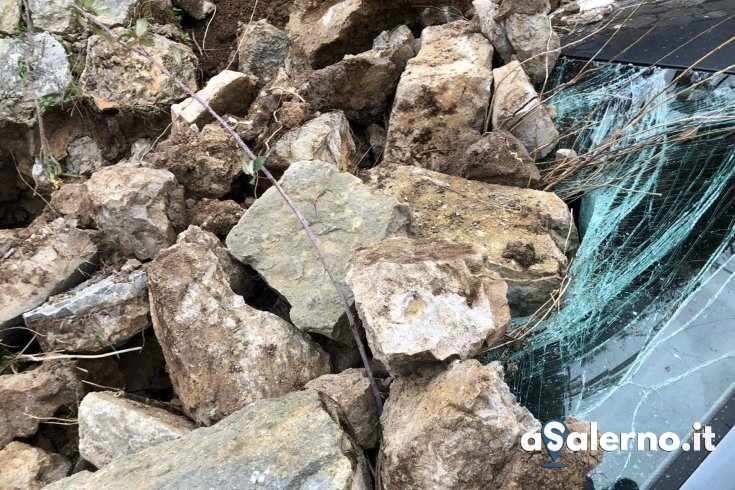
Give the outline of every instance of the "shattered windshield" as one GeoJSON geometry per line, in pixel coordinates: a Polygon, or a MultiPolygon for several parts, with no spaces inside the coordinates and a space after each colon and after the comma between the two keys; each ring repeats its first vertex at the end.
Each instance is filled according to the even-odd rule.
{"type": "MultiPolygon", "coordinates": [[[[731,395],[735,378],[735,338],[731,331],[735,314],[735,185],[735,76],[615,64],[590,63],[561,59],[547,94],[549,103],[557,108],[557,123],[567,136],[559,147],[575,149],[580,155],[576,166],[549,164],[545,170],[546,182],[565,181],[553,189],[566,200],[574,200],[582,241],[558,295],[533,317],[514,320],[513,343],[490,353],[488,358],[505,360],[509,384],[520,399],[540,420],[568,417],[597,421],[602,429],[615,432],[644,431],[674,431],[684,440],[691,440],[691,422],[708,420],[731,395]]],[[[643,488],[651,485],[674,452],[610,452],[591,476],[596,488],[604,488],[626,477],[643,488]]]]}

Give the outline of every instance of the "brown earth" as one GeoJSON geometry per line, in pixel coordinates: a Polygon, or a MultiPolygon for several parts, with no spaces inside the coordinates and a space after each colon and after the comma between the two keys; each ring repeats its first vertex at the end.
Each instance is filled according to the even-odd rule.
{"type": "Polygon", "coordinates": [[[277,27],[284,28],[288,20],[293,0],[213,0],[216,5],[216,11],[213,18],[211,16],[201,20],[193,20],[185,23],[185,29],[195,41],[193,48],[200,60],[200,67],[203,72],[205,81],[229,66],[233,69],[237,69],[237,62],[235,54],[237,32],[240,25],[247,24],[250,20],[254,21],[265,19],[277,27]],[[211,21],[209,25],[207,32],[207,24],[211,21]],[[201,47],[201,52],[197,46],[201,47]]]}

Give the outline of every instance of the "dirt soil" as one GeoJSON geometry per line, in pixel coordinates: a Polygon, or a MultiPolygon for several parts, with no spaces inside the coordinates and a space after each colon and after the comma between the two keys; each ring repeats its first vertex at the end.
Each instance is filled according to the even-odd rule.
{"type": "Polygon", "coordinates": [[[293,0],[213,0],[217,7],[213,19],[211,16],[202,20],[191,19],[183,23],[185,29],[196,42],[193,48],[200,60],[200,67],[203,72],[203,79],[207,80],[229,66],[233,69],[237,69],[237,61],[235,55],[237,31],[240,25],[247,24],[252,17],[253,22],[264,18],[277,27],[284,28],[288,20],[293,0]],[[200,53],[197,43],[202,50],[200,53]],[[207,31],[207,24],[211,21],[207,31]]]}

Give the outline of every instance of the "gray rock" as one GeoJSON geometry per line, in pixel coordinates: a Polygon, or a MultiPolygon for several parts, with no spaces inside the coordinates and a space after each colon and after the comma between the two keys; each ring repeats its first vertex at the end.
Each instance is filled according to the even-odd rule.
{"type": "Polygon", "coordinates": [[[216,255],[206,246],[199,243],[180,243],[163,251],[148,267],[148,281],[154,330],[163,350],[173,385],[188,415],[201,424],[210,425],[257,399],[277,397],[299,388],[312,379],[329,372],[329,359],[325,352],[304,334],[280,318],[270,313],[256,310],[245,303],[242,297],[234,293],[216,255]]]}
{"type": "Polygon", "coordinates": [[[76,221],[59,218],[54,221],[37,229],[27,238],[17,244],[15,253],[0,262],[0,330],[17,325],[21,319],[21,315],[44,303],[49,297],[67,290],[83,281],[85,272],[91,271],[98,250],[92,240],[92,233],[76,229],[76,221]]]}
{"type": "Polygon", "coordinates": [[[35,28],[41,30],[50,32],[56,34],[71,34],[72,31],[77,30],[78,26],[72,11],[74,4],[74,0],[29,0],[29,6],[31,10],[33,23],[35,28]]]}
{"type": "Polygon", "coordinates": [[[493,71],[495,91],[493,96],[492,123],[494,130],[504,129],[509,131],[522,142],[532,157],[536,159],[542,158],[552,151],[556,145],[560,136],[546,108],[542,106],[539,97],[518,61],[514,61],[493,71]]]}
{"type": "MultiPolygon", "coordinates": [[[[80,88],[82,95],[91,98],[99,110],[114,109],[125,109],[143,111],[159,110],[187,96],[175,83],[171,78],[163,73],[145,58],[129,52],[117,43],[94,35],[89,38],[87,44],[85,68],[80,78],[80,88]]],[[[172,41],[158,34],[151,34],[154,44],[146,49],[155,59],[187,84],[189,89],[196,91],[196,58],[189,47],[172,41]]],[[[118,29],[114,29],[116,35],[122,32],[118,29]]]]}
{"type": "Polygon", "coordinates": [[[52,417],[61,406],[76,404],[82,395],[82,387],[76,376],[75,363],[68,361],[46,361],[40,367],[17,374],[0,375],[0,413],[4,422],[0,425],[0,448],[4,447],[15,438],[27,437],[35,433],[43,418],[52,417]]]}
{"type": "Polygon", "coordinates": [[[179,439],[195,429],[195,425],[188,420],[164,410],[120,397],[115,392],[93,392],[86,395],[79,406],[78,418],[79,424],[79,449],[81,457],[100,468],[119,458],[171,440],[179,439]]]}
{"type": "Polygon", "coordinates": [[[404,488],[461,489],[496,488],[496,479],[502,475],[503,468],[520,449],[520,437],[524,432],[540,430],[541,425],[528,410],[518,404],[503,380],[503,369],[497,362],[484,366],[475,360],[453,361],[447,368],[431,366],[420,369],[416,374],[394,380],[381,419],[383,430],[383,444],[380,451],[380,481],[383,489],[404,488]]]}
{"type": "Polygon", "coordinates": [[[568,261],[567,256],[573,253],[580,241],[569,208],[555,193],[482,183],[413,167],[388,165],[384,163],[368,172],[368,184],[409,205],[413,214],[412,228],[415,236],[476,245],[484,248],[488,255],[488,267],[508,282],[508,299],[513,317],[529,315],[549,300],[551,294],[561,283],[568,261]]]}
{"type": "Polygon", "coordinates": [[[322,393],[324,402],[336,412],[348,432],[357,442],[361,446],[367,449],[377,447],[380,433],[378,412],[374,395],[364,369],[348,369],[337,374],[327,374],[313,380],[306,384],[306,388],[312,389],[322,393]]]}
{"type": "MultiPolygon", "coordinates": [[[[255,76],[227,70],[223,70],[209,80],[204,88],[197,92],[198,96],[211,106],[213,110],[221,114],[226,113],[237,116],[245,115],[256,94],[256,86],[257,80],[255,76]]],[[[171,106],[171,115],[174,120],[178,117],[182,118],[187,125],[196,124],[200,127],[214,119],[210,112],[194,98],[190,97],[179,103],[171,106]]]]}
{"type": "Polygon", "coordinates": [[[138,3],[138,0],[97,0],[98,10],[98,19],[102,22],[109,26],[115,26],[124,25],[127,20],[130,20],[131,9],[138,3]]]}
{"type": "Polygon", "coordinates": [[[285,32],[269,24],[266,20],[262,19],[256,22],[252,22],[245,25],[240,32],[237,42],[239,69],[243,73],[256,76],[258,79],[256,88],[259,90],[271,81],[277,75],[279,68],[284,67],[284,62],[288,54],[290,42],[285,32]]]}
{"type": "Polygon", "coordinates": [[[114,488],[124,481],[126,487],[140,489],[186,489],[199,490],[222,488],[361,490],[373,488],[367,464],[361,450],[322,407],[319,395],[310,389],[276,399],[256,401],[212,427],[199,429],[180,439],[162,444],[133,455],[118,459],[95,473],[83,472],[49,486],[47,490],[75,488],[92,490],[114,488]]]}
{"type": "MultiPolygon", "coordinates": [[[[29,69],[26,65],[25,57],[28,48],[26,42],[13,38],[0,38],[0,63],[4,68],[0,73],[0,119],[23,124],[32,125],[35,120],[35,104],[29,91],[28,80],[29,69]]],[[[60,102],[72,80],[69,62],[64,47],[49,34],[44,32],[33,35],[34,44],[32,66],[37,96],[51,104],[60,102]]]]}
{"type": "Polygon", "coordinates": [[[0,488],[7,490],[35,490],[40,489],[49,484],[66,477],[71,467],[71,463],[63,456],[40,449],[18,441],[13,441],[0,451],[0,467],[2,471],[0,475],[0,488]]]}
{"type": "Polygon", "coordinates": [[[499,12],[499,0],[473,0],[473,5],[475,10],[476,16],[475,20],[478,25],[480,31],[486,36],[505,63],[509,63],[515,53],[515,51],[507,35],[503,24],[495,19],[499,12]]]}
{"type": "Polygon", "coordinates": [[[106,277],[96,277],[82,284],[62,295],[53,297],[43,305],[23,315],[26,326],[37,333],[39,342],[44,351],[91,352],[105,351],[123,344],[133,336],[142,331],[149,325],[149,312],[145,271],[140,270],[122,270],[106,277]]]}
{"type": "Polygon", "coordinates": [[[176,0],[176,3],[190,15],[197,19],[204,19],[206,16],[215,11],[216,5],[212,2],[208,0],[176,0]]]}
{"type": "MultiPolygon", "coordinates": [[[[338,323],[343,312],[338,295],[323,268],[298,220],[274,188],[270,188],[247,211],[239,223],[229,234],[226,241],[228,248],[236,258],[256,269],[270,285],[288,300],[292,307],[290,314],[293,323],[302,330],[319,333],[338,340],[351,338],[350,334],[339,328],[338,323]]],[[[373,244],[395,235],[405,235],[410,221],[410,210],[392,198],[370,189],[354,176],[339,172],[334,165],[319,161],[294,162],[282,176],[281,185],[306,216],[338,283],[350,303],[353,295],[343,282],[354,252],[357,248],[373,244]]]]}
{"type": "Polygon", "coordinates": [[[22,0],[0,0],[0,33],[12,35],[17,34],[20,26],[21,8],[22,0]]]}
{"type": "Polygon", "coordinates": [[[544,13],[538,13],[533,15],[515,14],[510,15],[505,22],[505,27],[509,41],[513,46],[525,71],[533,82],[542,83],[548,79],[561,52],[559,37],[553,29],[549,17],[544,13]]]}
{"type": "Polygon", "coordinates": [[[102,152],[96,141],[88,136],[83,136],[71,142],[67,148],[67,157],[64,165],[67,173],[75,175],[89,175],[108,164],[102,156],[102,152]]]}
{"type": "Polygon", "coordinates": [[[419,364],[444,361],[453,358],[466,359],[479,353],[486,340],[490,346],[503,336],[510,316],[506,295],[508,286],[497,274],[489,271],[482,250],[472,245],[432,239],[393,238],[357,251],[346,281],[354,292],[356,306],[366,332],[367,340],[374,357],[394,375],[411,373],[419,364]]]}
{"type": "Polygon", "coordinates": [[[417,166],[437,170],[446,165],[447,154],[455,150],[458,139],[471,135],[479,137],[484,125],[488,108],[492,78],[491,67],[493,48],[482,35],[475,32],[468,21],[458,21],[447,24],[426,28],[422,34],[422,46],[417,56],[410,60],[399,82],[390,118],[385,151],[385,160],[394,163],[417,166]]]}
{"type": "Polygon", "coordinates": [[[333,164],[342,171],[351,172],[356,154],[356,148],[352,136],[349,122],[340,110],[323,114],[288,132],[274,145],[268,156],[266,163],[269,169],[278,172],[283,172],[294,162],[305,160],[319,160],[333,164]]]}
{"type": "Polygon", "coordinates": [[[173,243],[176,237],[174,226],[170,217],[174,209],[184,209],[182,190],[171,171],[120,164],[103,168],[94,174],[86,183],[89,197],[93,207],[94,222],[98,228],[104,232],[108,240],[112,242],[127,255],[134,255],[140,260],[153,259],[160,250],[173,243]]]}
{"type": "Polygon", "coordinates": [[[412,45],[414,38],[410,30],[405,26],[400,26],[392,31],[386,31],[376,38],[373,49],[355,56],[347,55],[343,60],[308,75],[305,93],[313,108],[319,111],[338,109],[344,111],[347,118],[361,124],[369,124],[383,121],[390,100],[395,90],[402,72],[408,61],[414,54],[412,45]]]}

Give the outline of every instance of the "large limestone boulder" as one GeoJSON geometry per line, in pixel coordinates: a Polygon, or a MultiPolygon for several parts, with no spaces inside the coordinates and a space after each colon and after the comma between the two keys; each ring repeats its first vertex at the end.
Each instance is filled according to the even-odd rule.
{"type": "Polygon", "coordinates": [[[390,162],[423,167],[438,171],[446,166],[447,154],[454,150],[459,139],[471,135],[480,135],[486,119],[492,85],[492,47],[485,37],[475,31],[468,21],[458,21],[447,24],[425,28],[422,34],[420,50],[416,57],[410,60],[399,82],[391,114],[385,150],[385,160],[390,162]]]}
{"type": "Polygon", "coordinates": [[[492,119],[492,125],[495,130],[507,130],[519,139],[524,145],[532,157],[536,159],[542,158],[551,152],[558,142],[560,136],[547,109],[541,103],[539,97],[519,62],[514,61],[504,66],[494,69],[493,74],[495,92],[493,96],[492,119]]]}
{"type": "Polygon", "coordinates": [[[175,228],[183,226],[183,219],[181,215],[185,210],[183,199],[183,190],[172,173],[166,170],[131,166],[124,163],[104,168],[94,173],[86,183],[88,193],[93,209],[93,219],[98,229],[104,232],[108,241],[112,242],[127,255],[135,255],[140,261],[154,258],[160,250],[173,243],[176,237],[175,228]]]}
{"type": "MultiPolygon", "coordinates": [[[[185,93],[179,88],[171,78],[160,71],[144,57],[130,52],[115,42],[95,35],[88,39],[85,67],[80,79],[80,88],[83,95],[92,99],[98,109],[123,109],[144,111],[168,106],[186,97],[185,93]]],[[[157,34],[151,34],[154,44],[146,49],[155,59],[184,82],[191,90],[196,91],[196,58],[190,48],[157,34]]]]}
{"type": "Polygon", "coordinates": [[[397,1],[369,0],[296,0],[293,6],[286,31],[294,47],[305,56],[312,68],[319,69],[337,62],[346,54],[354,54],[363,52],[369,49],[374,38],[383,31],[401,24],[413,25],[419,24],[426,18],[431,18],[433,14],[449,11],[463,13],[469,9],[472,0],[403,0],[397,1]]]}
{"type": "Polygon", "coordinates": [[[353,140],[349,123],[343,112],[335,111],[323,114],[288,132],[274,145],[268,156],[267,165],[270,170],[277,172],[283,172],[294,162],[305,160],[318,160],[334,164],[339,169],[346,172],[350,172],[354,164],[356,153],[356,148],[353,140]]]}
{"type": "Polygon", "coordinates": [[[145,271],[132,264],[108,276],[96,276],[62,295],[55,296],[43,305],[23,315],[25,325],[37,334],[39,343],[44,351],[92,352],[105,351],[123,344],[136,334],[144,330],[149,324],[149,310],[145,271]]]}
{"type": "Polygon", "coordinates": [[[473,0],[473,5],[475,12],[475,21],[480,31],[486,36],[502,59],[504,63],[509,63],[515,53],[515,51],[508,38],[502,20],[495,20],[500,10],[499,0],[473,0]]]}
{"type": "Polygon", "coordinates": [[[119,458],[171,440],[179,439],[195,429],[195,425],[188,420],[160,408],[153,407],[136,401],[123,398],[112,392],[92,392],[85,396],[79,407],[78,419],[79,425],[79,449],[81,457],[100,468],[119,458]]]}
{"type": "MultiPolygon", "coordinates": [[[[229,114],[240,116],[246,114],[249,106],[255,97],[256,91],[257,77],[229,70],[223,70],[208,81],[205,87],[197,92],[197,96],[205,102],[216,112],[220,114],[229,114]]],[[[202,104],[192,97],[190,97],[179,103],[171,106],[171,114],[173,119],[180,117],[188,125],[195,124],[201,127],[215,118],[202,104]]]]}
{"type": "Polygon", "coordinates": [[[91,271],[97,254],[97,248],[94,242],[92,233],[77,229],[75,221],[59,218],[50,223],[41,226],[25,239],[9,244],[5,257],[0,263],[0,331],[18,324],[21,319],[21,315],[41,305],[51,296],[62,292],[75,286],[84,280],[84,274],[91,271]]]}
{"type": "MultiPolygon", "coordinates": [[[[447,368],[426,365],[413,375],[397,378],[393,383],[381,420],[383,428],[383,442],[379,456],[381,489],[404,488],[461,489],[497,488],[501,489],[546,488],[546,474],[539,469],[544,456],[540,453],[527,453],[519,447],[523,433],[540,431],[541,425],[527,409],[519,405],[503,380],[503,369],[497,362],[484,366],[475,360],[453,361],[447,368]],[[530,485],[516,485],[512,482],[534,482],[530,485]],[[507,478],[512,470],[513,478],[507,478]]],[[[559,477],[554,477],[552,488],[582,488],[586,476],[602,459],[601,451],[568,453],[563,462],[571,464],[559,477]],[[567,485],[557,485],[565,480],[567,485]]]]}
{"type": "Polygon", "coordinates": [[[374,357],[384,365],[392,375],[411,373],[417,365],[429,362],[439,362],[452,358],[466,359],[479,353],[486,340],[491,344],[502,337],[510,317],[507,299],[507,284],[496,274],[486,269],[484,253],[478,247],[464,243],[457,244],[443,240],[425,239],[394,238],[357,251],[347,281],[354,293],[356,306],[366,332],[367,339],[374,357]]]}
{"type": "Polygon", "coordinates": [[[505,20],[505,27],[508,38],[522,64],[524,70],[533,82],[542,83],[548,79],[561,52],[559,37],[552,27],[551,21],[546,11],[530,15],[520,14],[512,14],[505,20]]]}
{"type": "Polygon", "coordinates": [[[40,489],[51,483],[66,477],[71,467],[71,463],[63,456],[17,441],[13,441],[0,451],[0,488],[7,490],[35,490],[40,489]]]}
{"type": "Polygon", "coordinates": [[[206,246],[199,243],[180,243],[163,251],[148,267],[148,284],[154,330],[163,350],[174,389],[188,415],[201,424],[210,425],[257,399],[276,397],[300,388],[308,381],[329,372],[329,358],[323,350],[299,330],[273,314],[257,310],[246,304],[242,297],[233,292],[217,256],[206,246]]]}
{"type": "Polygon", "coordinates": [[[114,487],[125,481],[125,487],[141,489],[180,488],[231,488],[365,490],[373,488],[367,463],[361,450],[323,408],[319,394],[309,389],[274,399],[256,401],[212,427],[199,429],[180,439],[162,444],[114,461],[95,473],[82,472],[47,487],[48,490],[58,490],[72,488],[101,489],[114,487]]]}
{"type": "Polygon", "coordinates": [[[248,22],[241,30],[237,40],[237,47],[239,71],[257,78],[256,90],[259,90],[271,81],[277,74],[279,69],[284,66],[284,62],[288,54],[290,45],[289,40],[285,32],[268,23],[264,18],[256,22],[248,22]]]}
{"type": "Polygon", "coordinates": [[[235,142],[229,134],[216,122],[205,125],[201,131],[178,121],[173,124],[170,137],[157,145],[155,150],[145,157],[153,167],[165,169],[171,172],[179,183],[183,185],[190,195],[201,197],[219,198],[230,192],[233,182],[242,171],[240,153],[235,142]]]}
{"type": "Polygon", "coordinates": [[[508,299],[513,316],[531,314],[548,300],[552,292],[560,286],[568,262],[567,255],[575,250],[579,242],[577,231],[570,212],[565,203],[553,193],[491,184],[463,179],[419,168],[383,164],[367,173],[368,184],[409,205],[413,213],[413,233],[420,238],[445,239],[453,242],[474,244],[483,247],[487,253],[487,266],[508,283],[508,299]]]}
{"type": "MultiPolygon", "coordinates": [[[[247,211],[239,223],[229,234],[226,241],[229,250],[238,259],[252,267],[291,304],[290,318],[299,329],[320,334],[339,340],[352,338],[338,323],[344,312],[336,291],[314,251],[300,223],[274,187],[262,195],[247,211]]],[[[333,274],[350,303],[353,295],[344,281],[354,251],[358,248],[373,244],[395,235],[405,235],[410,221],[409,209],[394,199],[371,189],[352,175],[339,171],[334,165],[319,161],[300,161],[292,164],[282,177],[280,183],[308,220],[333,274]]]]}
{"type": "MultiPolygon", "coordinates": [[[[352,368],[336,374],[327,374],[313,380],[306,384],[306,388],[315,390],[323,394],[324,403],[338,414],[338,417],[348,432],[362,448],[374,448],[378,446],[380,432],[379,425],[379,416],[376,401],[364,369],[352,368]]],[[[376,380],[379,384],[381,380],[376,380]]]]}
{"type": "Polygon", "coordinates": [[[35,433],[42,419],[53,416],[61,406],[76,404],[82,395],[82,387],[76,376],[74,363],[67,361],[46,361],[40,367],[17,374],[0,375],[0,445],[1,449],[15,438],[27,437],[35,433]]]}
{"type": "Polygon", "coordinates": [[[33,72],[36,96],[52,104],[59,103],[63,98],[67,88],[72,81],[70,67],[64,47],[48,33],[43,32],[33,35],[33,55],[31,59],[32,71],[26,64],[27,43],[23,40],[10,37],[0,39],[0,64],[4,67],[0,74],[0,120],[32,125],[36,119],[35,104],[28,82],[28,72],[33,72]]]}
{"type": "Polygon", "coordinates": [[[308,75],[306,88],[302,88],[313,109],[321,111],[333,109],[343,110],[348,119],[364,125],[383,121],[388,106],[408,59],[414,56],[413,43],[415,38],[407,26],[400,26],[394,30],[381,33],[376,39],[372,50],[354,56],[349,55],[339,62],[319,70],[314,71],[308,75]]]}

